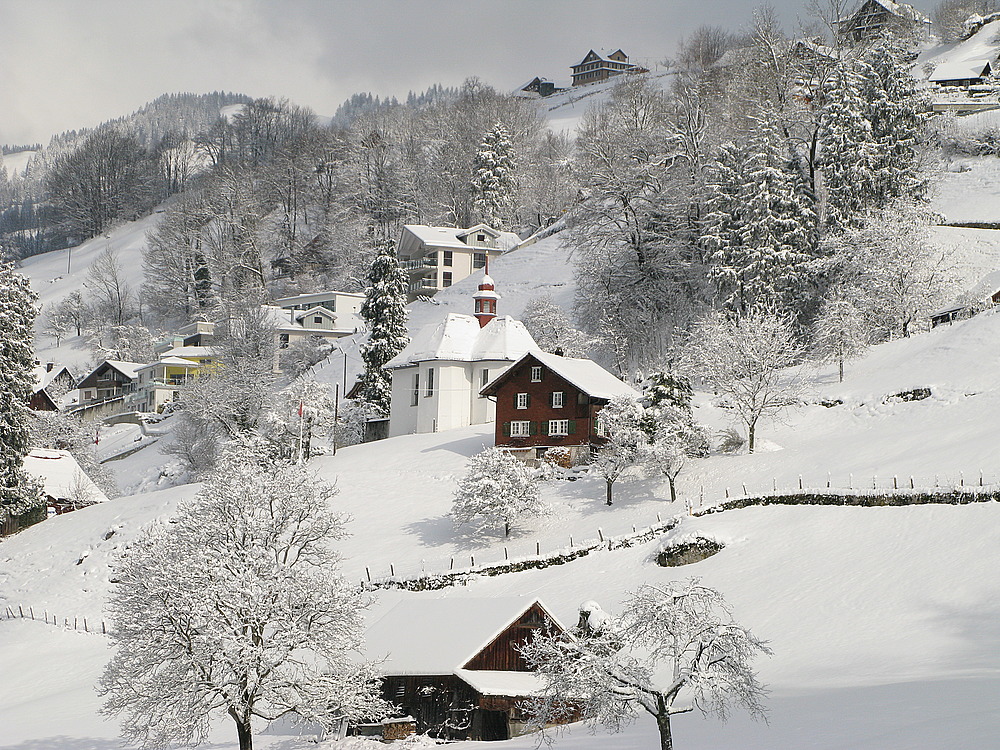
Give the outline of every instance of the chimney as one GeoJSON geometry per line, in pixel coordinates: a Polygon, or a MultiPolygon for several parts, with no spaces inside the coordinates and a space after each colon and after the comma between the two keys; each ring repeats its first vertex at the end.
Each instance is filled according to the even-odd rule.
{"type": "Polygon", "coordinates": [[[49,361],[46,365],[46,372],[51,372],[54,368],[54,363],[49,361]]]}
{"type": "Polygon", "coordinates": [[[478,320],[481,328],[485,327],[490,321],[497,317],[496,309],[497,301],[500,297],[495,291],[495,285],[493,280],[488,274],[488,268],[479,286],[478,290],[473,296],[475,303],[475,316],[478,320]]]}

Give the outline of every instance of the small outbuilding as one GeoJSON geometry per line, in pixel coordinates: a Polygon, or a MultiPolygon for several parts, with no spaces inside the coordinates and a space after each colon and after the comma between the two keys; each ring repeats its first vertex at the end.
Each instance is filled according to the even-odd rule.
{"type": "Polygon", "coordinates": [[[539,628],[565,632],[564,628],[538,598],[503,598],[483,599],[451,598],[410,600],[399,603],[368,628],[365,641],[369,658],[381,662],[384,698],[399,708],[400,714],[411,718],[416,730],[444,739],[503,740],[524,733],[525,721],[520,704],[540,689],[542,680],[532,672],[518,650],[539,628]]]}
{"type": "Polygon", "coordinates": [[[982,84],[993,73],[992,64],[989,60],[976,60],[949,62],[938,65],[928,80],[940,86],[950,86],[967,88],[972,85],[982,84]]]}
{"type": "Polygon", "coordinates": [[[24,458],[23,466],[26,473],[40,481],[50,515],[58,515],[101,502],[105,502],[108,498],[83,470],[72,454],[63,450],[33,448],[24,458]]]}

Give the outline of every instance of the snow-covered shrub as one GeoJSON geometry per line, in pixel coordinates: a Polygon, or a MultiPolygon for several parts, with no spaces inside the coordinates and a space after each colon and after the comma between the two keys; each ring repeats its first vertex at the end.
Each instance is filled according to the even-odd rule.
{"type": "Polygon", "coordinates": [[[740,431],[733,427],[728,427],[719,431],[718,436],[718,447],[720,452],[731,454],[739,452],[745,444],[746,440],[740,431]]]}

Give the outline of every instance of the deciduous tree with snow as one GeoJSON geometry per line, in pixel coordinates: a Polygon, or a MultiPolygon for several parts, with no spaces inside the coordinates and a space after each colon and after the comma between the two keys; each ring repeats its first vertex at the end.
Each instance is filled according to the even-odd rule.
{"type": "Polygon", "coordinates": [[[800,361],[801,351],[795,339],[790,321],[785,317],[763,310],[755,309],[738,318],[715,313],[694,325],[682,359],[689,372],[716,392],[747,428],[749,453],[754,451],[757,425],[762,416],[775,413],[795,403],[801,388],[801,380],[796,373],[786,370],[800,361]]]}
{"type": "Polygon", "coordinates": [[[109,608],[114,623],[110,638],[115,649],[97,689],[106,699],[102,713],[121,717],[124,738],[147,748],[200,743],[206,740],[213,717],[227,717],[235,723],[241,750],[251,750],[254,725],[289,716],[331,727],[343,716],[355,722],[383,715],[388,708],[379,697],[378,677],[372,666],[356,660],[363,630],[361,612],[367,602],[339,575],[338,557],[330,543],[344,535],[344,518],[329,509],[335,490],[299,467],[277,463],[260,444],[244,443],[232,448],[196,497],[180,504],[172,523],[147,530],[124,551],[117,564],[109,608]]]}
{"type": "Polygon", "coordinates": [[[821,362],[830,362],[837,363],[839,372],[839,381],[844,382],[844,362],[861,354],[870,343],[870,335],[869,324],[863,311],[850,300],[832,296],[824,301],[813,327],[813,334],[811,356],[821,362]]]}
{"type": "Polygon", "coordinates": [[[527,303],[521,317],[526,328],[540,348],[545,352],[556,353],[569,357],[585,357],[591,343],[585,334],[573,327],[569,317],[563,309],[554,304],[550,296],[535,297],[527,303]]]}
{"type": "Polygon", "coordinates": [[[502,449],[491,447],[470,458],[468,472],[460,482],[456,491],[451,515],[456,526],[468,525],[480,531],[490,527],[503,526],[505,537],[509,535],[511,527],[520,519],[539,514],[543,508],[539,494],[537,477],[529,466],[502,449]]]}
{"type": "Polygon", "coordinates": [[[640,710],[652,715],[657,722],[661,750],[673,750],[671,719],[675,715],[696,710],[725,720],[734,708],[743,708],[755,718],[763,718],[765,690],[752,665],[756,657],[772,654],[768,644],[737,623],[721,594],[693,579],[659,585],[643,585],[629,596],[619,617],[608,617],[592,606],[571,634],[538,633],[521,651],[528,662],[545,683],[538,697],[525,705],[536,728],[582,719],[593,728],[602,727],[615,733],[634,720],[640,710]]]}
{"type": "Polygon", "coordinates": [[[610,506],[613,502],[613,486],[625,470],[635,464],[647,439],[643,428],[645,415],[640,403],[628,395],[619,395],[612,398],[598,413],[598,420],[600,431],[606,442],[597,449],[592,465],[593,470],[604,478],[606,487],[606,504],[610,506]]]}
{"type": "Polygon", "coordinates": [[[648,442],[641,446],[639,459],[652,475],[666,477],[669,484],[671,502],[676,500],[676,480],[680,473],[688,464],[691,458],[707,455],[709,440],[706,430],[694,422],[690,411],[676,406],[665,406],[652,413],[647,423],[649,438],[648,442]]]}

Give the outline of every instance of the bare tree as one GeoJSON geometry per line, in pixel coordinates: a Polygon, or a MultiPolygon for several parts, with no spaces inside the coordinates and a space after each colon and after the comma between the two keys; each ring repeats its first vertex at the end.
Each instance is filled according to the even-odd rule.
{"type": "Polygon", "coordinates": [[[109,245],[90,266],[85,284],[92,300],[92,313],[98,322],[118,326],[124,326],[136,313],[134,293],[125,276],[124,270],[114,249],[109,245]]]}
{"type": "Polygon", "coordinates": [[[752,667],[756,657],[772,653],[767,644],[734,621],[731,610],[719,592],[693,579],[661,585],[643,585],[629,596],[621,616],[611,619],[590,601],[581,612],[580,624],[568,635],[539,632],[521,651],[530,665],[545,682],[538,698],[526,704],[533,726],[539,728],[581,719],[593,727],[601,726],[615,733],[634,720],[640,709],[657,719],[661,750],[672,750],[671,717],[696,710],[725,720],[734,707],[745,709],[755,718],[763,718],[765,690],[752,667]]]}

